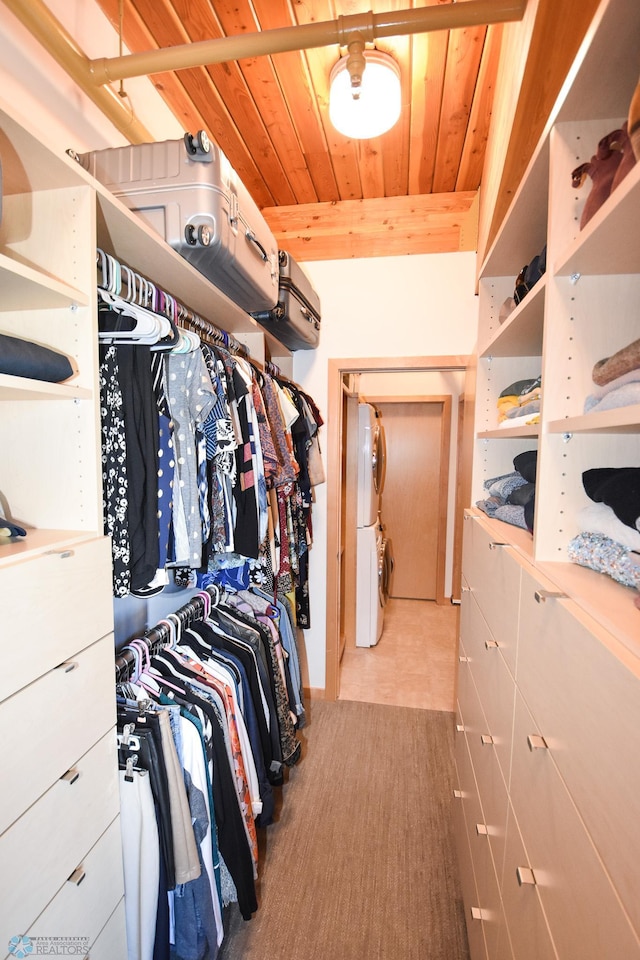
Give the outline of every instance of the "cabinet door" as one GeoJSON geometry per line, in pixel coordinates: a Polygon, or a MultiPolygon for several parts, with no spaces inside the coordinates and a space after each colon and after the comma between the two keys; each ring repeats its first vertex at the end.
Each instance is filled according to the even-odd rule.
{"type": "Polygon", "coordinates": [[[513,549],[489,533],[481,519],[467,514],[467,521],[464,525],[463,554],[463,572],[493,637],[498,643],[509,669],[515,673],[516,645],[518,626],[518,603],[520,583],[521,560],[513,549]]]}
{"type": "MultiPolygon", "coordinates": [[[[515,818],[513,808],[509,804],[505,850],[504,869],[502,888],[502,900],[506,919],[507,933],[515,960],[557,960],[557,955],[538,891],[537,886],[518,882],[517,870],[529,865],[517,822],[515,818]]],[[[501,943],[505,933],[501,929],[501,943]]],[[[573,954],[571,960],[581,955],[573,954]]]]}
{"type": "Polygon", "coordinates": [[[637,883],[637,871],[640,860],[640,764],[640,681],[636,673],[613,652],[615,640],[583,615],[570,601],[553,599],[537,604],[534,594],[549,585],[524,573],[522,600],[522,620],[518,669],[519,687],[548,745],[555,762],[636,929],[640,933],[640,906],[637,883]]]}
{"type": "Polygon", "coordinates": [[[122,845],[120,827],[120,818],[116,818],[79,864],[51,902],[27,932],[30,938],[82,938],[85,951],[97,938],[122,898],[122,845]]]}
{"type": "Polygon", "coordinates": [[[119,813],[119,796],[118,779],[114,774],[117,758],[114,732],[110,731],[77,764],[78,779],[72,783],[59,780],[0,837],[0,862],[3,866],[0,876],[0,943],[7,943],[12,936],[27,930],[75,870],[82,860],[119,813]]]}
{"type": "Polygon", "coordinates": [[[86,960],[115,960],[115,958],[123,958],[127,956],[126,934],[126,924],[124,899],[114,912],[91,948],[86,960]]]}
{"type": "MultiPolygon", "coordinates": [[[[4,830],[43,793],[72,767],[81,756],[115,724],[115,700],[113,692],[113,636],[109,635],[68,660],[0,704],[0,724],[5,733],[0,740],[0,768],[8,772],[14,788],[3,792],[0,798],[0,831],[4,830]]],[[[116,766],[110,766],[109,775],[115,776],[116,766]]]]}
{"type": "Polygon", "coordinates": [[[515,688],[513,677],[506,664],[500,645],[491,633],[473,596],[465,591],[462,596],[460,620],[460,638],[467,660],[460,663],[460,674],[465,664],[473,677],[488,728],[487,732],[491,734],[494,748],[505,782],[509,781],[515,688]]]}
{"type": "Polygon", "coordinates": [[[102,538],[73,544],[28,560],[16,560],[2,566],[0,580],[0,602],[2,613],[4,643],[0,676],[0,701],[113,630],[113,600],[111,594],[111,558],[109,538],[102,538]]]}
{"type": "Polygon", "coordinates": [[[459,869],[460,873],[467,931],[471,960],[487,960],[487,953],[483,919],[484,915],[476,881],[476,865],[473,859],[467,822],[482,817],[475,780],[464,732],[458,730],[456,737],[455,758],[458,789],[460,794],[454,805],[454,826],[459,869]]]}
{"type": "MultiPolygon", "coordinates": [[[[560,960],[600,960],[604,957],[623,957],[627,960],[640,957],[640,946],[612,884],[574,804],[559,774],[550,751],[541,746],[531,749],[530,738],[542,735],[519,692],[516,703],[511,789],[511,801],[526,853],[525,865],[533,871],[536,886],[560,960]]],[[[505,884],[509,877],[509,869],[505,867],[505,884]]]]}

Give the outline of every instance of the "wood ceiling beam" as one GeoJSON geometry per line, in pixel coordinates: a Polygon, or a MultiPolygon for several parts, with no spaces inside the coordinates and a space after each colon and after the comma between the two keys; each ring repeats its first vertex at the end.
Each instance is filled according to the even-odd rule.
{"type": "Polygon", "coordinates": [[[475,251],[477,247],[478,195],[475,191],[368,199],[267,208],[262,211],[281,248],[287,251],[299,261],[342,259],[446,252],[475,251]]]}

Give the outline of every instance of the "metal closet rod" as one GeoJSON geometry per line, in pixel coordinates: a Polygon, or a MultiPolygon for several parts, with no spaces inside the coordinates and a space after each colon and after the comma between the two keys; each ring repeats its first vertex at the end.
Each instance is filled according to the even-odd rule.
{"type": "Polygon", "coordinates": [[[260,32],[197,42],[111,58],[89,59],[42,0],[2,0],[5,4],[125,136],[134,144],[154,139],[142,124],[137,121],[129,104],[107,85],[111,82],[133,77],[253,57],[333,45],[347,46],[351,40],[358,38],[370,43],[379,38],[461,28],[471,26],[522,20],[528,0],[467,0],[409,10],[341,16],[335,20],[273,29],[260,32]]]}

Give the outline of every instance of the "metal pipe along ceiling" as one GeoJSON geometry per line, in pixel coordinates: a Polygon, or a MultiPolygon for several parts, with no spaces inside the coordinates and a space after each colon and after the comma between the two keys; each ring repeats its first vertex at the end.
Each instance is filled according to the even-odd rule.
{"type": "Polygon", "coordinates": [[[356,37],[368,42],[381,38],[519,20],[524,16],[527,0],[467,0],[409,10],[341,16],[336,20],[288,27],[185,44],[112,58],[89,59],[41,0],[2,0],[5,4],[130,141],[135,144],[153,138],[135,118],[129,106],[107,85],[112,82],[133,77],[252,57],[332,45],[346,46],[356,37]]]}
{"type": "Polygon", "coordinates": [[[380,37],[398,36],[522,19],[526,6],[526,0],[467,0],[461,2],[379,14],[371,13],[341,16],[336,20],[273,29],[261,32],[197,42],[118,57],[91,61],[91,74],[95,83],[102,84],[126,78],[252,57],[332,45],[346,46],[356,36],[369,43],[380,37]]]}

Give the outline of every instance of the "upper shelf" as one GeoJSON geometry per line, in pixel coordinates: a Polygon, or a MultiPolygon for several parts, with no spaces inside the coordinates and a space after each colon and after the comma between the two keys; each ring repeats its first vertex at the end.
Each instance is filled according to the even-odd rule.
{"type": "Polygon", "coordinates": [[[524,357],[541,355],[543,334],[546,276],[543,276],[514,310],[503,324],[496,329],[490,339],[479,351],[480,358],[517,356],[524,357]]]}
{"type": "Polygon", "coordinates": [[[547,429],[551,433],[640,433],[640,405],[635,404],[629,406],[600,411],[596,411],[582,415],[548,422],[547,429]]]}
{"type": "Polygon", "coordinates": [[[27,310],[50,309],[75,305],[86,306],[88,302],[87,296],[80,291],[63,283],[58,280],[0,253],[0,287],[2,291],[1,310],[27,310]]]}
{"type": "Polygon", "coordinates": [[[97,192],[97,223],[98,245],[103,249],[168,292],[186,307],[230,333],[257,332],[261,329],[251,316],[234,303],[182,257],[161,237],[101,184],[86,174],[97,192]]]}
{"type": "Polygon", "coordinates": [[[480,270],[480,277],[513,276],[514,280],[523,266],[528,263],[539,253],[546,242],[549,150],[549,138],[546,134],[538,146],[511,204],[501,228],[480,270]]]}
{"type": "Polygon", "coordinates": [[[518,438],[532,438],[537,439],[540,433],[540,424],[535,424],[531,425],[523,424],[523,425],[512,427],[506,427],[477,432],[477,439],[518,438]]]}
{"type": "Polygon", "coordinates": [[[640,232],[637,228],[640,218],[640,164],[636,164],[622,182],[600,208],[568,248],[563,252],[554,265],[554,272],[562,277],[576,274],[593,275],[617,275],[637,273],[640,263],[640,232]]]}
{"type": "Polygon", "coordinates": [[[4,374],[0,374],[0,400],[69,400],[90,399],[92,395],[90,390],[72,384],[56,383],[4,374]]]}
{"type": "MultiPolygon", "coordinates": [[[[196,270],[158,235],[82,167],[60,148],[29,132],[27,118],[17,119],[10,105],[0,102],[0,152],[3,162],[3,191],[5,195],[23,194],[88,184],[95,192],[97,200],[97,245],[168,292],[185,306],[231,334],[264,332],[255,320],[196,270]]],[[[3,307],[7,309],[7,284],[14,301],[20,297],[19,307],[25,309],[21,285],[24,280],[31,281],[34,301],[25,305],[34,308],[87,302],[78,292],[43,277],[25,267],[21,268],[4,256],[0,261],[0,280],[3,292],[3,307]],[[58,303],[49,299],[52,295],[60,298],[58,303]]],[[[290,356],[289,350],[270,337],[271,354],[283,358],[290,356]]]]}

